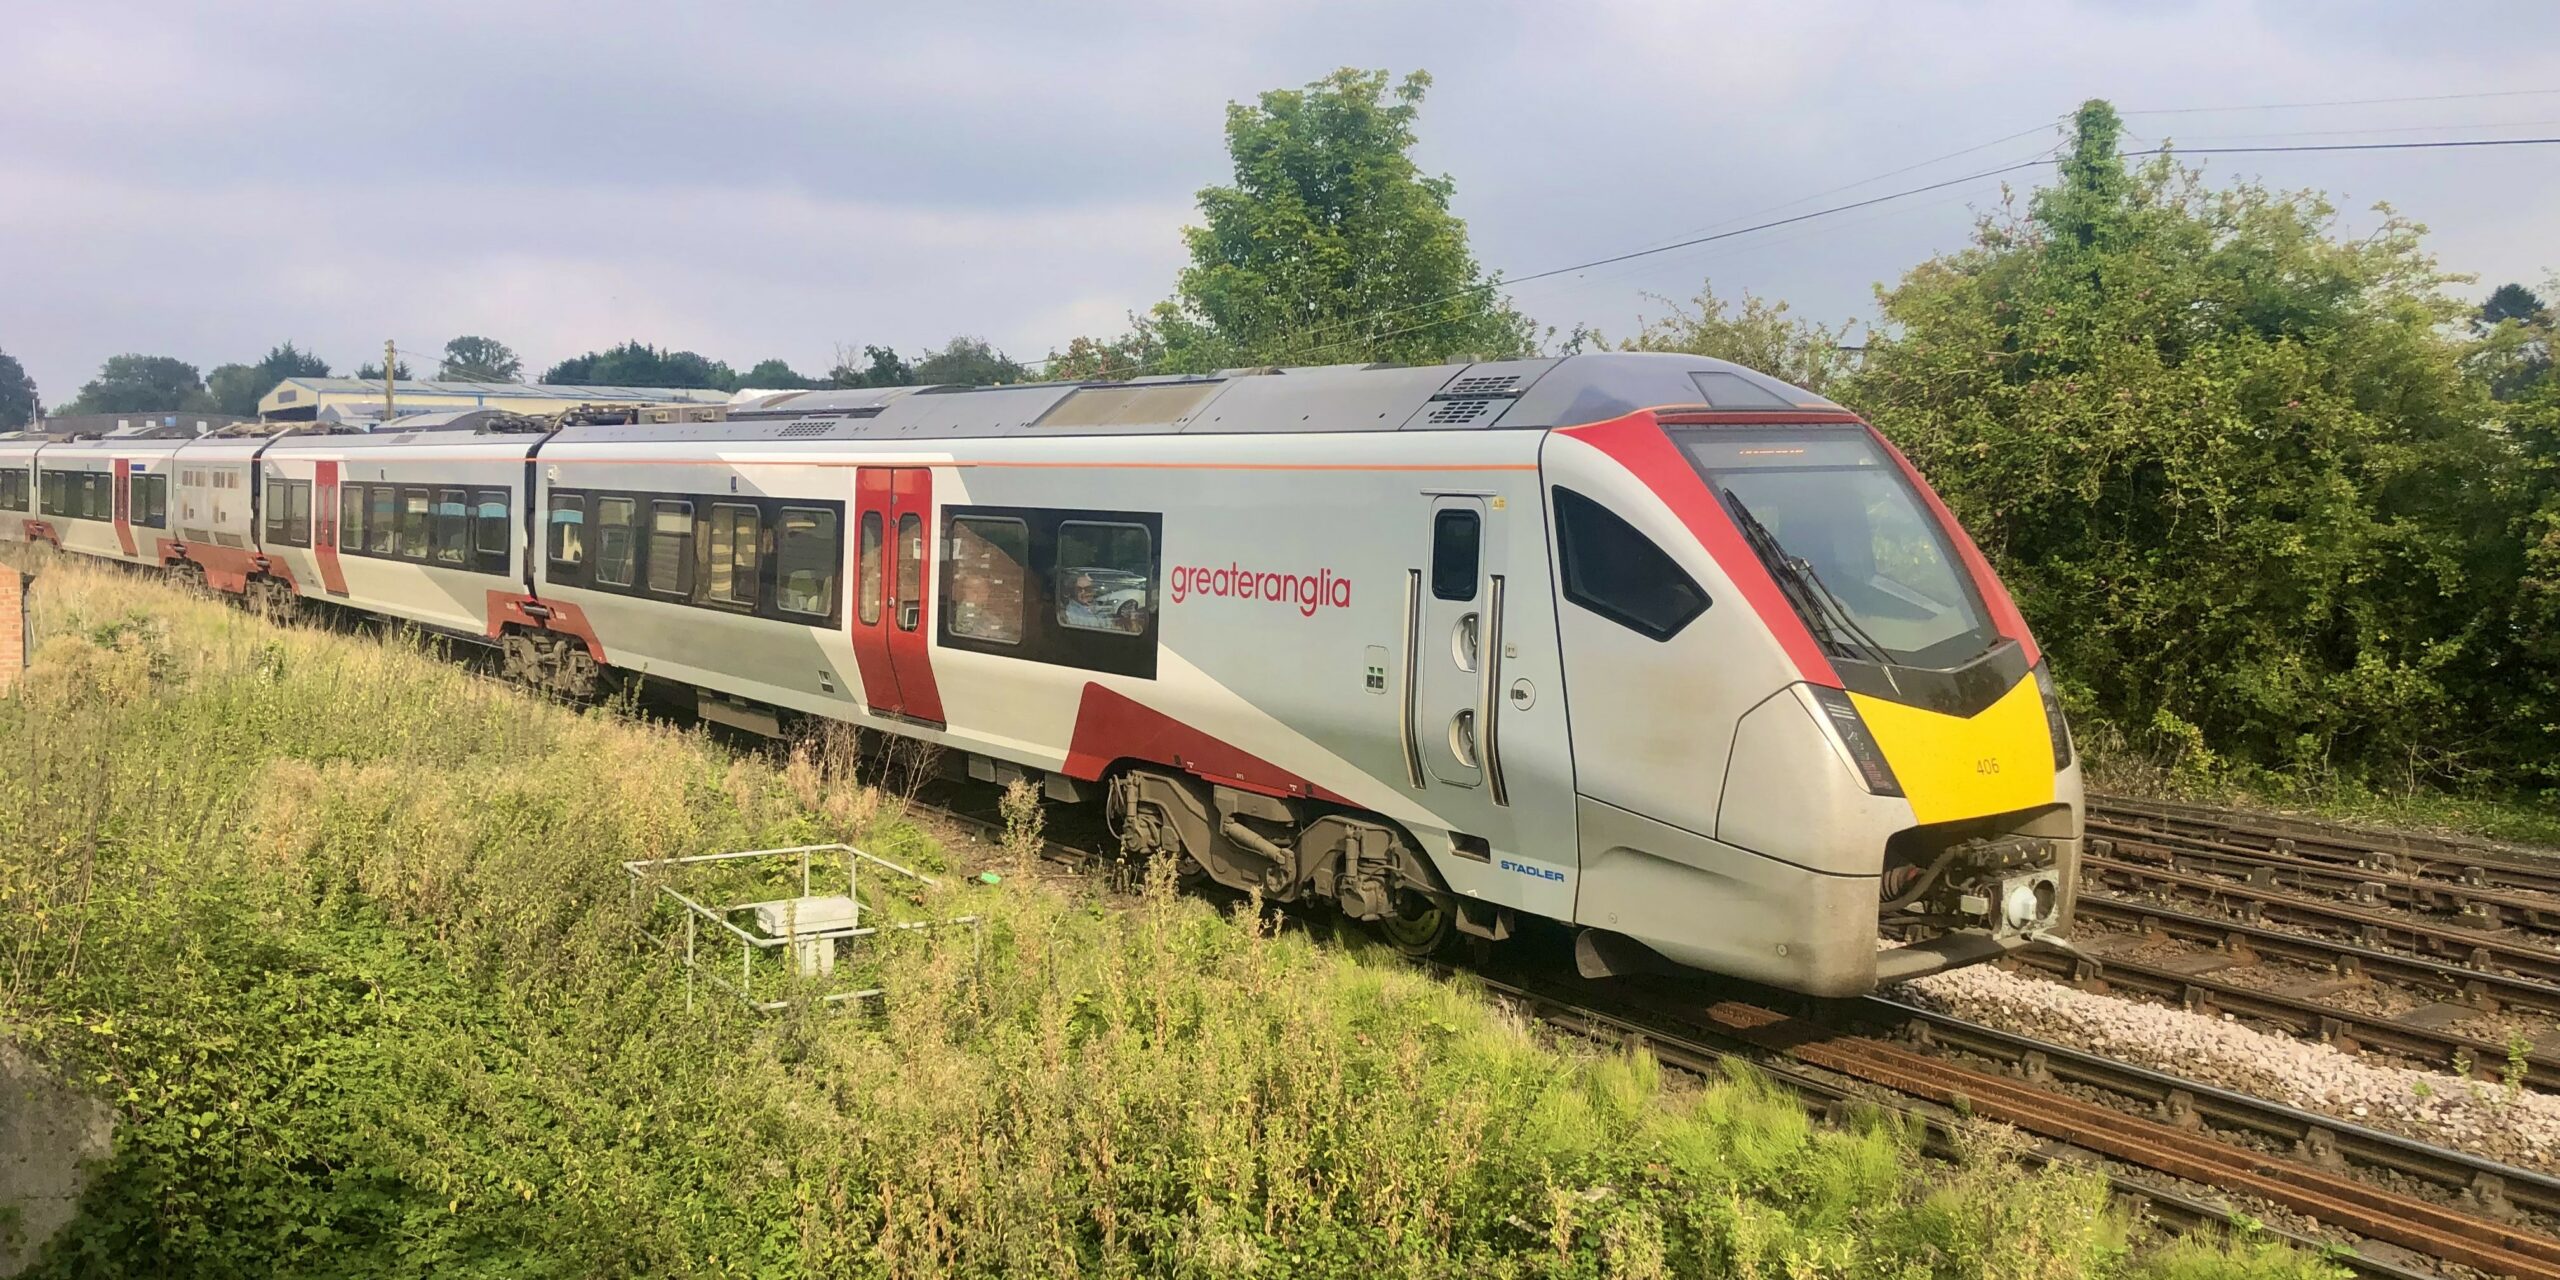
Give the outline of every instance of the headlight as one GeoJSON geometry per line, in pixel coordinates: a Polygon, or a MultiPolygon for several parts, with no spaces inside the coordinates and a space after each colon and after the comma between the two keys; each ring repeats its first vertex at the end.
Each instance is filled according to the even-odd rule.
{"type": "Polygon", "coordinates": [[[1832,731],[1854,762],[1865,787],[1871,794],[1883,796],[1903,796],[1904,791],[1876,741],[1844,690],[1811,684],[1812,695],[1821,708],[1832,731]]]}
{"type": "Polygon", "coordinates": [[[2038,684],[2048,726],[2052,749],[2054,767],[2058,772],[2069,767],[2073,760],[2073,749],[2062,705],[2049,669],[2049,659],[2042,659],[2032,670],[2038,684]]]}

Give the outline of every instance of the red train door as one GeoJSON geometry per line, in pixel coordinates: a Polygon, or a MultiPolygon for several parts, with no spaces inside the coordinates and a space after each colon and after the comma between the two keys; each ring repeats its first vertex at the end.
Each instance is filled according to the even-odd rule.
{"type": "Polygon", "coordinates": [[[930,593],[934,545],[930,468],[857,468],[855,519],[856,558],[852,640],[865,689],[865,703],[873,710],[940,725],[945,717],[930,663],[928,632],[932,616],[930,593]]]}
{"type": "Polygon", "coordinates": [[[349,594],[339,556],[340,520],[342,511],[339,480],[341,463],[331,460],[316,461],[312,502],[315,531],[313,547],[324,589],[332,595],[345,596],[349,594]]]}

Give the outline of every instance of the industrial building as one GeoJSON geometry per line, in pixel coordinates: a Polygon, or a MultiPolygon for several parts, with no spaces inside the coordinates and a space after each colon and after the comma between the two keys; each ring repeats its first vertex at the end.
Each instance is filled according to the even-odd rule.
{"type": "MultiPolygon", "coordinates": [[[[438,410],[487,408],[534,415],[551,414],[583,404],[720,404],[729,401],[730,393],[714,389],[645,387],[614,385],[566,385],[398,379],[392,386],[392,409],[399,414],[438,410]]],[[[259,417],[277,421],[374,421],[385,417],[384,382],[341,377],[286,378],[259,400],[259,417]]]]}

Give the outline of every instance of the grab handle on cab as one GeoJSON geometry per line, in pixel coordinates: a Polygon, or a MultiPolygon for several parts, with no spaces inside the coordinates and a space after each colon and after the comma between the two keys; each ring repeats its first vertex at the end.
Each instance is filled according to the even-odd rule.
{"type": "Polygon", "coordinates": [[[1503,574],[1490,575],[1489,601],[1485,615],[1478,667],[1480,675],[1478,723],[1481,735],[1480,756],[1491,797],[1497,806],[1508,806],[1508,795],[1500,758],[1499,725],[1505,580],[1503,574]]]}

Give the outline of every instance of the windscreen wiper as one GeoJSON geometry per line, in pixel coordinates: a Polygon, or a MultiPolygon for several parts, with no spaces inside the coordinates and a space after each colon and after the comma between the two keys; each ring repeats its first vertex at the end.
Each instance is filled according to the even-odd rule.
{"type": "Polygon", "coordinates": [[[1789,555],[1736,492],[1727,487],[1722,494],[1749,544],[1799,610],[1824,646],[1833,652],[1890,668],[1893,657],[1864,630],[1806,560],[1789,555]],[[1856,643],[1841,638],[1844,630],[1856,643]]]}

